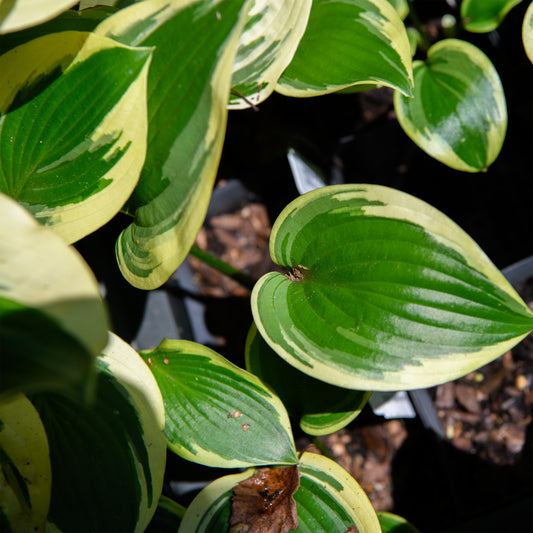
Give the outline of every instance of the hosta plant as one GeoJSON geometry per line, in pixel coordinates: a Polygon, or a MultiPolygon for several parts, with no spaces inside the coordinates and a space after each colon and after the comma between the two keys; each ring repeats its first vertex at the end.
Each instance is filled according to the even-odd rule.
{"type": "MultiPolygon", "coordinates": [[[[205,346],[177,339],[161,339],[160,345],[139,353],[113,333],[97,281],[79,254],[70,245],[108,223],[120,210],[132,218],[116,239],[116,257],[124,277],[137,288],[154,289],[164,284],[188,254],[204,219],[222,151],[228,111],[259,105],[275,91],[288,97],[309,97],[386,86],[395,90],[394,104],[400,125],[422,149],[448,166],[471,173],[485,170],[498,156],[508,124],[503,87],[488,56],[458,36],[432,44],[412,62],[413,49],[403,20],[416,2],[377,0],[237,0],[229,2],[206,0],[83,1],[68,12],[75,2],[21,0],[0,5],[0,200],[0,526],[5,531],[74,530],[143,531],[165,514],[184,531],[221,531],[236,528],[276,528],[300,531],[381,531],[403,521],[398,517],[376,514],[357,482],[328,458],[296,450],[291,422],[313,436],[341,429],[358,415],[373,391],[404,390],[432,386],[461,376],[497,358],[533,330],[533,314],[473,240],[445,215],[417,198],[381,185],[353,184],[321,188],[295,199],[278,217],[269,240],[272,259],[286,271],[269,273],[256,282],[251,298],[253,317],[246,348],[246,369],[240,368],[205,346]],[[183,458],[206,466],[247,469],[209,484],[186,509],[162,495],[167,449],[183,458]]],[[[489,31],[518,2],[462,2],[461,13],[466,30],[489,31]]],[[[532,15],[529,8],[523,26],[524,47],[531,55],[532,15]]]]}

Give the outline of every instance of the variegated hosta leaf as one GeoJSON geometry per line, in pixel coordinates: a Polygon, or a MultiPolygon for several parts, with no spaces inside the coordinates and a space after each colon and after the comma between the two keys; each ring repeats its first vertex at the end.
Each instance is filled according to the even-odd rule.
{"type": "Polygon", "coordinates": [[[149,364],[163,395],[166,412],[165,433],[170,449],[188,460],[210,466],[235,467],[269,464],[289,464],[297,461],[288,415],[281,401],[261,383],[257,377],[235,366],[213,351],[201,345],[187,341],[174,341],[164,340],[156,350],[143,351],[141,355],[149,364]]]}
{"type": "Polygon", "coordinates": [[[468,172],[476,172],[484,170],[490,166],[499,154],[504,140],[507,126],[507,112],[504,93],[498,74],[487,56],[472,44],[457,39],[449,39],[438,42],[429,49],[426,62],[414,61],[415,88],[413,98],[407,98],[395,92],[394,103],[399,123],[407,134],[417,145],[434,158],[455,169],[468,172]]]}
{"type": "Polygon", "coordinates": [[[40,222],[50,226],[68,242],[74,242],[108,222],[120,209],[136,185],[145,158],[147,129],[146,108],[146,80],[151,51],[146,48],[127,47],[108,39],[88,33],[71,31],[46,35],[9,51],[0,58],[0,70],[6,82],[0,88],[0,152],[3,163],[0,167],[0,190],[16,199],[30,210],[40,222]],[[43,91],[43,82],[50,83],[43,91]]]}
{"type": "Polygon", "coordinates": [[[290,415],[299,419],[300,426],[303,431],[312,435],[323,435],[332,433],[346,426],[359,414],[371,395],[371,392],[347,390],[311,377],[301,372],[286,362],[276,354],[258,333],[254,323],[249,332],[246,345],[246,368],[271,387],[280,397],[290,415]]]}
{"type": "Polygon", "coordinates": [[[0,365],[1,371],[0,394],[9,391],[29,391],[70,387],[84,388],[92,375],[94,359],[107,342],[107,315],[93,274],[76,250],[68,246],[51,230],[40,225],[25,209],[12,199],[0,193],[0,365]]]}
{"type": "Polygon", "coordinates": [[[361,390],[406,390],[431,386],[457,378],[491,361],[512,347],[533,329],[533,315],[502,275],[467,234],[443,214],[425,203],[405,193],[381,186],[351,184],[322,188],[299,197],[280,214],[272,230],[270,248],[272,259],[278,264],[293,269],[290,277],[271,272],[260,279],[252,293],[252,311],[259,331],[274,350],[290,363],[311,376],[339,386],[361,390]]]}
{"type": "Polygon", "coordinates": [[[38,413],[25,395],[17,394],[0,401],[0,522],[2,531],[25,532],[42,532],[47,518],[51,493],[51,469],[48,442],[44,428],[38,413]]]}
{"type": "Polygon", "coordinates": [[[229,109],[240,109],[250,107],[249,101],[256,105],[263,101],[272,93],[279,78],[290,62],[305,30],[311,8],[311,0],[254,0],[248,12],[245,26],[239,40],[237,55],[233,67],[232,91],[229,104],[229,109]]]}
{"type": "Polygon", "coordinates": [[[128,44],[155,46],[148,82],[148,108],[149,124],[147,157],[139,183],[126,209],[135,215],[134,222],[120,234],[117,244],[117,258],[121,271],[128,281],[139,288],[152,289],[164,283],[186,256],[204,219],[217,170],[224,138],[233,62],[246,10],[244,0],[217,2],[210,0],[183,1],[147,0],[122,10],[102,23],[95,31],[128,44]]]}
{"type": "Polygon", "coordinates": [[[471,32],[483,33],[495,30],[500,24],[511,9],[523,1],[521,0],[462,0],[460,12],[463,25],[465,29],[471,32]]]}
{"type": "MultiPolygon", "coordinates": [[[[309,453],[303,453],[299,461],[300,485],[294,496],[297,509],[299,526],[294,531],[298,533],[323,531],[332,532],[344,532],[356,525],[358,533],[382,533],[377,516],[367,496],[358,484],[345,470],[332,460],[320,455],[309,453]]],[[[256,474],[255,468],[245,472],[219,478],[202,490],[190,504],[181,523],[178,533],[228,532],[231,507],[232,490],[238,483],[256,474]]]]}
{"type": "Polygon", "coordinates": [[[279,80],[276,91],[288,96],[304,97],[324,94],[340,90],[353,85],[375,83],[396,89],[406,95],[410,95],[412,91],[412,70],[410,49],[405,27],[397,12],[386,0],[314,0],[305,33],[291,62],[279,80]]]}
{"type": "Polygon", "coordinates": [[[132,348],[114,335],[111,336],[102,356],[98,358],[97,393],[94,402],[88,405],[79,404],[57,394],[47,393],[35,395],[32,399],[42,418],[49,439],[53,481],[49,519],[62,531],[144,531],[154,514],[162,488],[166,457],[166,443],[163,435],[164,411],[162,399],[156,383],[148,368],[132,348]]]}
{"type": "Polygon", "coordinates": [[[529,6],[526,12],[523,23],[522,30],[522,37],[525,50],[527,55],[533,64],[533,1],[529,6]]]}
{"type": "Polygon", "coordinates": [[[76,4],[76,0],[2,0],[0,3],[0,34],[17,31],[32,26],[36,25],[51,19],[60,13],[68,9],[76,4]]]}

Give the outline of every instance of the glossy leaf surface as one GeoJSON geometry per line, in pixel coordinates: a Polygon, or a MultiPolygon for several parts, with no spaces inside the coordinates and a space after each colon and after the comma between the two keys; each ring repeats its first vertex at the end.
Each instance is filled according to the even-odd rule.
{"type": "Polygon", "coordinates": [[[135,216],[134,222],[120,234],[116,251],[120,269],[128,281],[139,288],[153,289],[165,282],[186,256],[204,219],[211,193],[223,144],[233,63],[245,15],[244,0],[217,2],[209,0],[194,1],[148,0],[125,8],[103,22],[95,31],[127,44],[155,47],[148,80],[148,150],[140,181],[125,209],[135,216]]]}
{"type": "Polygon", "coordinates": [[[314,0],[305,33],[291,62],[279,80],[276,90],[284,95],[300,97],[316,96],[340,90],[353,85],[360,84],[376,83],[394,88],[407,95],[411,94],[412,86],[412,70],[410,49],[405,28],[397,12],[386,0],[314,0]]]}
{"type": "Polygon", "coordinates": [[[332,433],[346,426],[358,415],[370,396],[371,392],[355,391],[334,386],[304,374],[289,364],[276,354],[258,333],[254,324],[248,335],[246,346],[246,368],[271,387],[280,397],[290,414],[298,419],[302,430],[311,435],[323,435],[332,433]]]}
{"type": "Polygon", "coordinates": [[[481,33],[489,32],[495,30],[500,24],[510,10],[523,0],[462,0],[460,12],[463,25],[465,29],[472,32],[481,33]]]}
{"type": "Polygon", "coordinates": [[[94,359],[107,343],[107,315],[94,276],[79,254],[51,230],[42,226],[21,206],[11,198],[0,193],[0,312],[0,364],[1,370],[0,393],[22,391],[75,388],[80,392],[86,389],[92,375],[94,359]]]}
{"type": "Polygon", "coordinates": [[[242,96],[255,105],[263,101],[272,93],[279,78],[291,60],[294,54],[306,27],[311,7],[311,0],[255,0],[251,5],[248,12],[245,26],[239,40],[239,45],[233,68],[232,90],[229,107],[234,110],[251,106],[242,96]]]}
{"type": "Polygon", "coordinates": [[[300,197],[287,206],[277,219],[271,234],[270,249],[273,262],[292,269],[289,277],[273,271],[260,279],[252,292],[252,311],[259,331],[272,348],[292,365],[311,376],[339,386],[361,390],[406,390],[431,386],[457,378],[491,361],[512,347],[533,329],[533,315],[505,279],[468,235],[443,214],[420,200],[399,191],[380,186],[351,184],[321,188],[300,197]]]}
{"type": "Polygon", "coordinates": [[[48,443],[44,427],[36,410],[26,396],[18,394],[0,401],[0,522],[3,531],[29,531],[38,532],[43,531],[50,503],[51,489],[51,470],[48,443]]]}
{"type": "Polygon", "coordinates": [[[68,9],[76,4],[76,0],[3,0],[0,4],[0,33],[5,33],[17,31],[32,26],[39,24],[54,17],[63,11],[68,9]]]}
{"type": "Polygon", "coordinates": [[[143,351],[141,355],[148,363],[156,379],[164,399],[166,414],[165,433],[170,449],[188,460],[210,466],[235,467],[269,464],[291,464],[297,461],[289,420],[283,404],[271,391],[267,390],[257,377],[235,366],[213,351],[201,345],[187,341],[174,341],[164,340],[156,350],[143,351]]]}
{"type": "Polygon", "coordinates": [[[533,64],[533,1],[528,8],[524,17],[522,29],[522,38],[525,50],[528,57],[533,64]]]}
{"type": "Polygon", "coordinates": [[[504,94],[500,79],[490,60],[475,45],[455,39],[446,39],[429,48],[427,62],[416,61],[414,65],[415,87],[413,98],[409,99],[398,94],[394,94],[394,106],[400,124],[409,137],[430,156],[455,169],[468,172],[477,172],[487,169],[499,154],[504,140],[507,126],[507,112],[504,94]]]}
{"type": "Polygon", "coordinates": [[[50,444],[53,484],[49,519],[63,531],[89,530],[94,531],[144,531],[155,511],[161,493],[166,456],[166,446],[163,434],[164,415],[162,399],[152,374],[135,351],[116,336],[112,335],[103,355],[98,358],[97,390],[95,401],[87,405],[77,403],[57,394],[43,393],[32,397],[45,426],[50,444]]]}
{"type": "MultiPolygon", "coordinates": [[[[298,533],[321,531],[345,531],[356,524],[358,533],[380,533],[381,529],[375,512],[365,493],[353,478],[335,462],[319,455],[304,452],[299,461],[300,485],[294,496],[297,508],[298,527],[294,531],[298,533]]],[[[188,507],[178,533],[223,532],[229,531],[229,525],[232,490],[239,482],[250,477],[256,473],[255,468],[242,473],[220,478],[203,489],[188,507]]]]}
{"type": "Polygon", "coordinates": [[[145,158],[147,125],[146,114],[146,78],[150,55],[150,49],[126,47],[110,40],[87,33],[71,31],[44,36],[11,50],[0,57],[0,69],[6,82],[0,89],[0,190],[16,199],[28,208],[41,223],[49,225],[68,242],[74,242],[105,224],[118,212],[136,185],[145,158]]]}

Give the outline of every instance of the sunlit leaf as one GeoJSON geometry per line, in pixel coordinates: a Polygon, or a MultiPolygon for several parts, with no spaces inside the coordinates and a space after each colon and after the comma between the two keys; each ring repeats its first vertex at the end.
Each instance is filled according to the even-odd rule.
{"type": "Polygon", "coordinates": [[[233,69],[232,90],[229,107],[234,109],[250,107],[248,102],[256,105],[267,98],[273,91],[277,82],[283,71],[290,62],[294,54],[306,27],[311,7],[311,0],[254,0],[249,9],[244,30],[240,37],[238,50],[233,69]]]}
{"type": "MultiPolygon", "coordinates": [[[[353,478],[335,462],[325,457],[310,453],[303,453],[298,466],[300,477],[300,485],[294,496],[297,509],[298,526],[294,533],[303,533],[323,531],[332,532],[344,532],[356,525],[358,533],[381,533],[381,529],[375,512],[365,493],[353,478]]],[[[229,530],[233,489],[239,483],[258,473],[255,468],[242,473],[223,477],[216,480],[200,492],[189,506],[180,526],[179,533],[225,532],[229,530]]]]}
{"type": "Polygon", "coordinates": [[[294,464],[297,459],[287,414],[283,405],[277,397],[263,385],[257,377],[235,366],[213,351],[201,345],[187,341],[174,341],[164,340],[157,349],[140,352],[143,358],[147,361],[156,379],[164,399],[166,414],[165,434],[170,448],[179,455],[189,460],[210,466],[233,467],[270,464],[294,464]]]}
{"type": "Polygon", "coordinates": [[[0,33],[5,33],[17,31],[32,26],[39,24],[54,17],[60,13],[68,9],[76,4],[76,0],[3,0],[0,4],[0,33]]]}
{"type": "Polygon", "coordinates": [[[23,207],[7,196],[0,194],[0,346],[0,365],[1,369],[0,392],[69,388],[85,389],[92,375],[94,359],[107,343],[107,315],[94,276],[79,254],[51,230],[40,225],[23,207]]]}
{"type": "Polygon", "coordinates": [[[487,169],[497,157],[504,141],[507,125],[507,112],[503,88],[497,72],[488,58],[474,45],[460,40],[449,39],[438,42],[429,49],[426,62],[414,61],[415,90],[412,98],[407,98],[395,92],[394,99],[395,110],[401,126],[413,141],[432,157],[455,169],[468,172],[477,172],[487,169]]]}
{"type": "Polygon", "coordinates": [[[136,218],[119,236],[116,251],[120,269],[128,281],[139,288],[153,289],[165,282],[186,256],[205,217],[223,145],[233,63],[246,12],[245,1],[215,2],[211,0],[187,1],[146,0],[124,9],[104,21],[95,31],[127,44],[155,47],[148,80],[148,152],[140,181],[125,209],[136,218]]]}
{"type": "Polygon", "coordinates": [[[337,91],[353,85],[373,83],[392,87],[407,95],[412,93],[412,70],[410,49],[405,27],[395,9],[385,0],[314,0],[305,33],[291,62],[279,80],[276,90],[284,95],[301,97],[314,96],[337,91]]]}
{"type": "Polygon", "coordinates": [[[105,224],[118,212],[136,185],[145,158],[147,129],[146,106],[146,76],[151,53],[149,49],[127,47],[108,39],[82,32],[72,31],[45,35],[9,51],[0,58],[0,70],[6,82],[0,88],[0,190],[16,199],[30,210],[41,223],[49,225],[68,242],[74,242],[105,224]]]}
{"type": "Polygon", "coordinates": [[[288,277],[274,271],[260,279],[252,292],[252,311],[259,331],[272,348],[292,365],[311,376],[339,386],[361,390],[405,390],[430,386],[457,378],[491,361],[512,347],[533,329],[533,315],[502,275],[467,234],[443,214],[420,200],[399,191],[374,185],[349,184],[322,188],[303,195],[287,206],[275,222],[271,235],[270,250],[273,262],[293,270],[288,277]]]}
{"type": "Polygon", "coordinates": [[[292,366],[276,354],[257,332],[257,328],[253,324],[248,336],[246,346],[246,368],[271,387],[279,395],[290,415],[299,419],[301,429],[310,435],[322,435],[332,433],[346,426],[359,414],[372,393],[340,388],[311,377],[292,366]]]}
{"type": "Polygon", "coordinates": [[[44,528],[50,502],[51,490],[51,470],[48,443],[43,425],[37,412],[29,400],[21,393],[0,401],[0,523],[3,531],[24,532],[41,532],[44,528]]]}
{"type": "Polygon", "coordinates": [[[63,531],[144,531],[155,511],[162,488],[166,456],[166,446],[162,431],[164,423],[164,409],[162,399],[154,379],[147,367],[134,350],[116,336],[111,335],[103,355],[98,358],[97,393],[93,403],[81,404],[54,393],[43,393],[31,397],[42,419],[49,439],[53,481],[49,519],[63,531]]]}
{"type": "Polygon", "coordinates": [[[472,32],[483,33],[492,31],[497,28],[510,10],[523,1],[521,0],[462,0],[460,12],[463,25],[465,29],[472,32]]]}

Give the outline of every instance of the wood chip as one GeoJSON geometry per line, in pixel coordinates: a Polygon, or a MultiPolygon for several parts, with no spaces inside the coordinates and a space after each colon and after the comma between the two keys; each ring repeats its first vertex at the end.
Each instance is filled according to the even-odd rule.
{"type": "Polygon", "coordinates": [[[476,390],[472,386],[461,383],[458,383],[455,388],[455,394],[458,402],[469,412],[477,414],[481,412],[481,408],[476,395],[476,390]]]}

